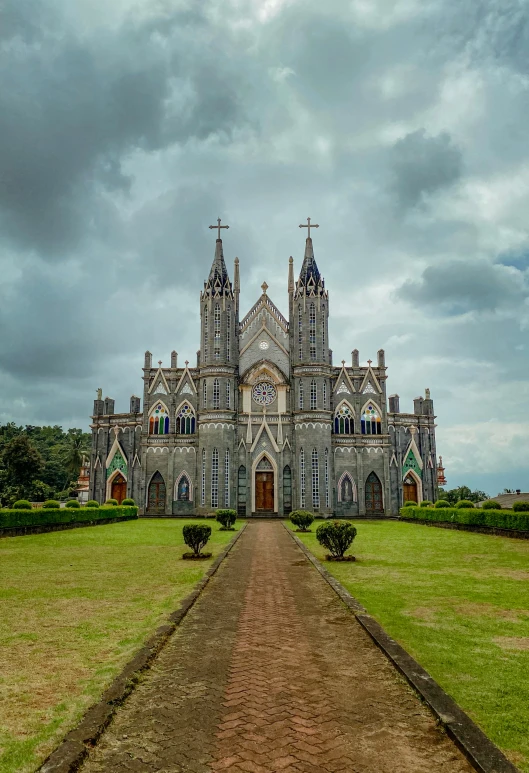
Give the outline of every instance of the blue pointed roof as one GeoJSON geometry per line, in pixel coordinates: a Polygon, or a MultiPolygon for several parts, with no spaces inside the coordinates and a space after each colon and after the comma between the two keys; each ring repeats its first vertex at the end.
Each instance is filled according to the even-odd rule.
{"type": "Polygon", "coordinates": [[[320,283],[321,277],[319,270],[314,257],[312,240],[309,236],[306,240],[306,244],[304,258],[300,273],[299,280],[303,285],[307,285],[310,278],[312,278],[316,287],[320,283]]]}
{"type": "Polygon", "coordinates": [[[208,284],[214,285],[217,280],[218,279],[223,287],[229,279],[228,274],[224,259],[223,252],[222,242],[221,238],[216,240],[215,254],[208,280],[208,284]]]}

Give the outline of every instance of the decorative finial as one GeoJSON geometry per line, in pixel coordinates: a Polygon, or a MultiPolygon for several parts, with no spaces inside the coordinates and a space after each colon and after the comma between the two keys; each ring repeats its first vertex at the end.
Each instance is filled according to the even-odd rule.
{"type": "Polygon", "coordinates": [[[185,362],[186,369],[187,367],[189,363],[189,362],[187,359],[185,362]]]}
{"type": "Polygon", "coordinates": [[[97,400],[102,400],[102,388],[98,388],[97,391],[97,400]]]}
{"type": "Polygon", "coordinates": [[[221,219],[217,217],[217,225],[210,225],[209,228],[212,229],[217,228],[218,230],[218,234],[217,239],[220,240],[221,238],[220,232],[221,228],[229,229],[228,228],[230,227],[227,225],[221,225],[221,219]]]}
{"type": "Polygon", "coordinates": [[[237,264],[238,266],[239,262],[239,258],[237,257],[236,256],[234,261],[236,265],[237,264]]]}
{"type": "Polygon", "coordinates": [[[425,397],[426,399],[430,399],[430,390],[431,389],[427,388],[425,390],[425,397]]]}
{"type": "Polygon", "coordinates": [[[159,359],[158,363],[161,368],[162,363],[161,359],[160,361],[159,359]]]}
{"type": "Polygon", "coordinates": [[[290,256],[289,258],[289,262],[291,265],[294,261],[292,256],[290,256]]]}
{"type": "Polygon", "coordinates": [[[344,368],[345,364],[345,360],[342,360],[342,365],[344,368]]]}
{"type": "Polygon", "coordinates": [[[300,224],[299,226],[300,228],[305,227],[309,228],[308,229],[308,238],[310,238],[310,228],[319,228],[319,224],[312,224],[311,221],[311,217],[307,218],[307,224],[305,225],[300,224]]]}
{"type": "Polygon", "coordinates": [[[370,367],[372,363],[372,360],[369,360],[367,361],[369,366],[370,367]]]}
{"type": "Polygon", "coordinates": [[[266,281],[261,285],[263,292],[263,293],[265,296],[268,288],[268,286],[266,282],[266,281]]]}

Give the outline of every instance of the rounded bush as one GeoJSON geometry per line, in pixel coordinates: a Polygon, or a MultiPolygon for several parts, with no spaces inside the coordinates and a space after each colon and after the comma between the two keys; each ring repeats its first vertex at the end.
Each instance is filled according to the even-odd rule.
{"type": "Polygon", "coordinates": [[[74,499],[67,501],[65,507],[73,509],[77,509],[80,508],[80,504],[77,500],[74,499]]]}
{"type": "Polygon", "coordinates": [[[122,505],[125,506],[135,506],[136,504],[134,499],[132,498],[126,498],[122,501],[122,505]]]}
{"type": "Polygon", "coordinates": [[[302,531],[308,531],[315,518],[314,514],[312,512],[303,510],[296,510],[291,512],[290,517],[290,521],[302,531]]]}
{"type": "Polygon", "coordinates": [[[417,503],[415,501],[409,500],[405,502],[404,501],[403,507],[416,507],[417,505],[417,503]]]}
{"type": "Polygon", "coordinates": [[[435,504],[435,508],[446,508],[450,507],[450,502],[449,504],[448,500],[442,499],[438,499],[435,504]]]}
{"type": "Polygon", "coordinates": [[[96,500],[90,500],[86,502],[85,507],[92,508],[99,508],[100,505],[99,504],[96,500]]]}
{"type": "Polygon", "coordinates": [[[420,507],[430,507],[432,504],[433,503],[429,500],[424,500],[420,502],[420,507]]]}
{"type": "Polygon", "coordinates": [[[183,536],[185,544],[192,549],[195,555],[199,555],[202,549],[207,543],[211,535],[212,530],[211,526],[200,524],[188,524],[183,527],[183,536]]]}
{"type": "Polygon", "coordinates": [[[17,510],[31,510],[32,508],[31,504],[29,501],[25,500],[19,500],[14,503],[12,507],[17,510]]]}
{"type": "Polygon", "coordinates": [[[514,512],[529,512],[529,502],[523,501],[518,501],[513,504],[513,508],[512,508],[514,512]]]}
{"type": "Polygon", "coordinates": [[[53,500],[48,500],[43,503],[42,508],[43,509],[56,509],[60,508],[60,504],[59,501],[53,500]]]}
{"type": "Polygon", "coordinates": [[[502,509],[502,508],[501,504],[493,500],[488,500],[482,503],[482,509],[487,510],[497,510],[502,509]]]}
{"type": "Polygon", "coordinates": [[[455,506],[458,509],[472,509],[475,507],[474,503],[469,500],[463,500],[465,499],[458,501],[455,506]]]}
{"type": "Polygon", "coordinates": [[[347,549],[350,547],[357,533],[356,529],[350,522],[344,521],[327,521],[316,528],[316,537],[319,543],[330,552],[331,555],[336,558],[342,558],[347,549]]]}
{"type": "Polygon", "coordinates": [[[237,514],[234,509],[218,509],[216,512],[216,520],[220,523],[223,528],[228,529],[232,528],[236,520],[237,514]]]}
{"type": "Polygon", "coordinates": [[[106,505],[113,506],[118,506],[118,501],[115,499],[109,498],[111,499],[107,499],[104,504],[106,505]]]}

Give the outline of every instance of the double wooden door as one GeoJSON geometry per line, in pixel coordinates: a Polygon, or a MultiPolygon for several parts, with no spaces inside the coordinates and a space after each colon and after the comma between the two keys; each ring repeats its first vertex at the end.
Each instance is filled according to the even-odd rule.
{"type": "Polygon", "coordinates": [[[123,476],[119,473],[114,479],[112,483],[111,493],[111,497],[117,501],[120,506],[122,502],[126,497],[126,488],[127,484],[123,476]]]}
{"type": "Polygon", "coordinates": [[[404,482],[403,486],[404,502],[411,501],[417,503],[418,499],[417,494],[417,485],[415,481],[409,476],[404,482]]]}
{"type": "Polygon", "coordinates": [[[255,495],[256,511],[265,511],[274,512],[274,472],[264,472],[256,471],[255,488],[255,495]]]}
{"type": "Polygon", "coordinates": [[[383,513],[383,506],[382,487],[379,478],[375,473],[371,473],[366,480],[365,489],[365,498],[366,514],[373,513],[383,513]]]}

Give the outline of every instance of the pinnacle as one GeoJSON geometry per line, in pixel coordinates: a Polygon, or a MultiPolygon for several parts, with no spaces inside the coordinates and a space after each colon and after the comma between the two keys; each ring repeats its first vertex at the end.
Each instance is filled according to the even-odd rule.
{"type": "Polygon", "coordinates": [[[321,276],[314,257],[312,238],[307,237],[304,258],[299,279],[302,284],[306,284],[311,277],[317,286],[320,282],[321,276]]]}
{"type": "Polygon", "coordinates": [[[228,274],[225,263],[223,253],[222,240],[217,237],[214,258],[207,283],[213,285],[218,279],[223,287],[228,279],[228,274]]]}

